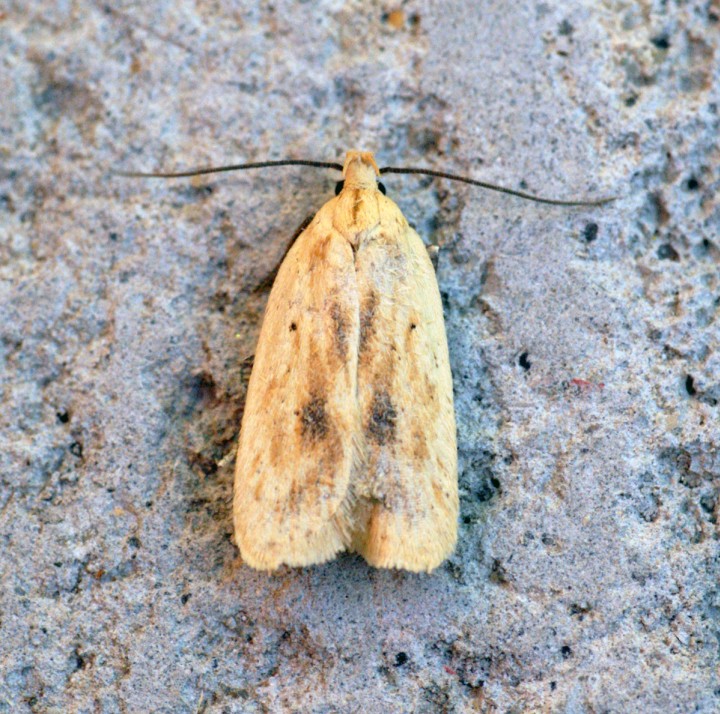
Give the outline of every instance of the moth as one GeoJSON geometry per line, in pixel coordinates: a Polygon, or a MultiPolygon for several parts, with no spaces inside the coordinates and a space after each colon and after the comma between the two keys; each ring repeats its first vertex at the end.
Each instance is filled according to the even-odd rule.
{"type": "Polygon", "coordinates": [[[249,382],[236,462],[233,511],[236,537],[244,562],[256,568],[272,570],[283,564],[297,566],[324,562],[344,550],[357,551],[373,566],[429,572],[453,551],[457,537],[458,498],[456,433],[450,365],[439,289],[426,247],[393,201],[379,191],[377,166],[371,153],[350,151],[343,166],[343,189],[322,207],[286,254],[270,294],[249,382]]]}
{"type": "Polygon", "coordinates": [[[372,153],[349,150],[343,165],[297,160],[264,162],[176,173],[128,173],[122,175],[176,177],[239,169],[294,164],[342,169],[344,179],[337,195],[323,206],[300,233],[281,264],[269,296],[249,382],[236,459],[233,505],[235,538],[244,562],[253,568],[271,571],[283,566],[305,566],[326,562],[345,550],[359,553],[371,566],[431,572],[453,552],[457,539],[458,504],[457,453],[452,380],[440,293],[426,246],[378,181],[381,173],[421,173],[453,179],[546,203],[564,205],[598,205],[607,201],[557,201],[446,173],[422,169],[378,168],[372,153]]]}

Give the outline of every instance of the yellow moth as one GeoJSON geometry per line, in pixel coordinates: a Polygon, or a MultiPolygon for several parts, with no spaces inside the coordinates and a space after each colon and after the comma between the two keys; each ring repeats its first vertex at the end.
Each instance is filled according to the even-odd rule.
{"type": "Polygon", "coordinates": [[[322,207],[291,247],[280,268],[269,297],[247,393],[236,464],[233,508],[236,539],[244,561],[253,567],[272,570],[283,564],[298,566],[324,562],[344,550],[358,551],[372,566],[422,571],[433,570],[453,551],[457,536],[458,499],[456,434],[449,358],[439,291],[427,249],[394,202],[378,190],[378,169],[371,154],[351,151],[345,160],[343,190],[322,207]]]}
{"type": "Polygon", "coordinates": [[[556,201],[445,173],[422,169],[378,168],[371,153],[349,151],[343,166],[298,160],[256,163],[177,173],[131,173],[123,175],[179,177],[237,169],[293,164],[342,168],[344,181],[338,195],[326,203],[299,235],[282,262],[269,297],[249,383],[236,460],[233,507],[235,537],[244,562],[254,568],[272,571],[283,565],[304,566],[325,562],[344,550],[359,553],[371,566],[430,572],[452,553],[457,539],[458,499],[456,434],[451,371],[439,289],[426,247],[394,202],[385,196],[378,183],[379,173],[421,173],[458,180],[542,202],[563,205],[598,205],[606,201],[556,201]]]}

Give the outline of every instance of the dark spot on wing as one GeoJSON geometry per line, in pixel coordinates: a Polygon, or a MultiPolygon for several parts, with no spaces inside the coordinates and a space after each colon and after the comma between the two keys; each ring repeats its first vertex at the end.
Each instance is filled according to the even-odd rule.
{"type": "Polygon", "coordinates": [[[328,427],[327,418],[325,410],[325,399],[316,395],[305,405],[300,414],[301,428],[301,433],[304,438],[315,440],[324,438],[328,432],[328,427]]]}
{"type": "MultiPolygon", "coordinates": [[[[415,355],[418,349],[422,349],[422,341],[418,342],[417,331],[419,320],[416,315],[412,315],[408,324],[408,328],[405,335],[404,346],[406,354],[410,356],[415,355]]],[[[413,363],[415,360],[411,357],[409,362],[413,363]]]]}
{"type": "Polygon", "coordinates": [[[375,394],[367,427],[368,434],[371,439],[380,444],[384,444],[394,440],[397,416],[396,410],[387,392],[382,391],[375,394]]]}
{"type": "Polygon", "coordinates": [[[296,331],[297,329],[297,325],[295,322],[291,322],[290,327],[290,331],[296,331]]]}
{"type": "Polygon", "coordinates": [[[335,346],[341,359],[344,360],[347,355],[347,344],[348,336],[347,332],[348,326],[348,322],[347,317],[338,303],[333,303],[330,310],[331,318],[333,322],[333,330],[335,346]]]}

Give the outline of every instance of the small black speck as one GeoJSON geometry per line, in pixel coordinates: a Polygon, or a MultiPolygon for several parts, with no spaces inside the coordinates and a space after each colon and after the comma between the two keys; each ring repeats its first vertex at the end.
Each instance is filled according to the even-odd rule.
{"type": "Polygon", "coordinates": [[[85,667],[86,661],[84,657],[80,653],[77,648],[73,651],[73,656],[75,668],[77,670],[83,669],[85,667]]]}
{"type": "Polygon", "coordinates": [[[77,457],[82,457],[83,453],[83,445],[79,442],[75,441],[70,445],[69,449],[72,454],[77,457]]]}
{"type": "Polygon", "coordinates": [[[509,578],[507,570],[499,559],[494,559],[491,566],[490,581],[500,585],[506,584],[509,582],[509,578]]]}
{"type": "MultiPolygon", "coordinates": [[[[717,496],[713,494],[706,494],[700,497],[699,503],[701,507],[706,513],[710,514],[714,514],[717,503],[717,496]]],[[[713,518],[712,522],[715,522],[713,518]]]]}
{"type": "Polygon", "coordinates": [[[297,329],[297,324],[294,322],[293,321],[290,325],[290,331],[296,331],[297,329]]]}
{"type": "Polygon", "coordinates": [[[414,323],[411,323],[410,326],[410,330],[415,330],[417,327],[418,326],[414,323]]]}
{"type": "Polygon", "coordinates": [[[687,375],[685,381],[685,388],[689,396],[694,396],[697,394],[697,390],[694,384],[694,379],[691,375],[687,375]]]}
{"type": "Polygon", "coordinates": [[[631,94],[625,98],[624,102],[627,107],[631,107],[635,105],[637,102],[638,96],[635,94],[631,94]]]}
{"type": "Polygon", "coordinates": [[[486,502],[490,500],[495,494],[497,490],[492,482],[488,480],[483,480],[476,493],[477,499],[481,502],[486,502]]]}
{"type": "Polygon", "coordinates": [[[109,239],[112,241],[117,241],[118,239],[118,234],[115,232],[111,232],[109,235],[109,239]]]}
{"type": "Polygon", "coordinates": [[[674,262],[680,262],[680,257],[676,249],[669,243],[666,243],[659,246],[657,250],[657,255],[658,259],[663,260],[670,260],[674,262]]]}
{"type": "Polygon", "coordinates": [[[555,691],[557,686],[557,684],[555,681],[551,681],[550,684],[550,689],[551,691],[555,691]]]}
{"type": "Polygon", "coordinates": [[[568,659],[572,654],[572,651],[570,647],[571,646],[565,645],[561,648],[561,653],[564,659],[568,659]]]}
{"type": "Polygon", "coordinates": [[[520,356],[518,362],[519,366],[521,366],[524,370],[529,371],[531,367],[532,363],[528,360],[528,352],[523,352],[520,356]]]}
{"type": "Polygon", "coordinates": [[[135,537],[136,536],[131,536],[128,540],[127,542],[130,547],[135,549],[139,548],[141,544],[139,538],[135,537]]]}
{"type": "Polygon", "coordinates": [[[569,611],[572,616],[578,615],[580,620],[582,620],[584,615],[591,611],[592,607],[587,603],[573,603],[570,607],[569,611]]]}
{"type": "Polygon", "coordinates": [[[558,31],[561,36],[569,36],[574,32],[574,28],[572,24],[565,18],[559,25],[558,31]]]}
{"type": "Polygon", "coordinates": [[[401,651],[401,652],[397,653],[395,659],[395,666],[398,667],[402,666],[408,662],[409,658],[406,653],[401,651]]]}
{"type": "Polygon", "coordinates": [[[181,599],[181,604],[184,605],[188,602],[191,597],[191,593],[186,593],[181,596],[180,601],[181,599]]]}
{"type": "Polygon", "coordinates": [[[690,176],[687,180],[686,185],[687,190],[693,191],[699,189],[699,183],[698,179],[694,176],[690,176]]]}
{"type": "Polygon", "coordinates": [[[585,225],[583,232],[583,236],[586,242],[591,242],[597,239],[599,229],[598,224],[593,222],[590,222],[585,225]]]}
{"type": "Polygon", "coordinates": [[[670,42],[668,37],[663,34],[650,39],[651,42],[656,48],[664,50],[668,49],[670,46],[670,42]]]}
{"type": "Polygon", "coordinates": [[[62,409],[56,413],[57,420],[61,423],[66,423],[70,420],[70,416],[69,412],[65,409],[62,409]]]}

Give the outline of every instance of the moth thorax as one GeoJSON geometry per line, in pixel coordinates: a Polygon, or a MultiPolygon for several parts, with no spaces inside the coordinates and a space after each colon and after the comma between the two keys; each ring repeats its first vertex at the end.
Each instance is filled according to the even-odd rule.
{"type": "Polygon", "coordinates": [[[344,183],[344,188],[363,189],[377,189],[377,178],[379,175],[379,170],[371,152],[348,151],[343,169],[344,183]]]}

